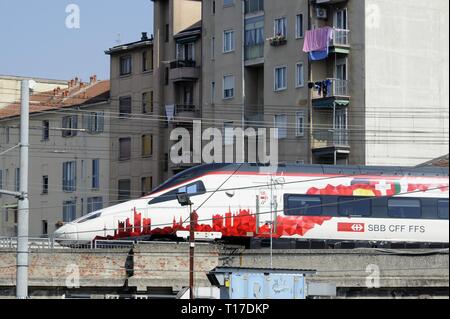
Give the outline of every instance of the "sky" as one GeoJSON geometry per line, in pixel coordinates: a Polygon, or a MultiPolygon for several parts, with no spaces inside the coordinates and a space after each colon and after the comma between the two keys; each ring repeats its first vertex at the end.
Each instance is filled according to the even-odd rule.
{"type": "Polygon", "coordinates": [[[105,55],[104,51],[118,44],[119,38],[121,44],[140,40],[142,32],[153,33],[153,3],[149,0],[41,0],[37,1],[23,0],[0,0],[0,75],[12,75],[67,80],[78,77],[87,82],[92,74],[97,74],[98,79],[109,79],[109,56],[105,55]],[[79,28],[72,28],[77,26],[76,13],[73,8],[73,4],[79,8],[79,28]]]}

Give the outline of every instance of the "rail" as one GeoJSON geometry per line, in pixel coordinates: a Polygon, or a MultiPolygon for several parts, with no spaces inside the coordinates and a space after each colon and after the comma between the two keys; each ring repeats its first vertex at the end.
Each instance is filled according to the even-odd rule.
{"type": "MultiPolygon", "coordinates": [[[[85,242],[78,242],[71,240],[66,239],[44,238],[29,238],[29,249],[48,249],[52,250],[73,249],[121,249],[133,247],[137,242],[133,240],[97,240],[85,242]]],[[[0,237],[0,249],[17,249],[17,237],[0,237]]]]}

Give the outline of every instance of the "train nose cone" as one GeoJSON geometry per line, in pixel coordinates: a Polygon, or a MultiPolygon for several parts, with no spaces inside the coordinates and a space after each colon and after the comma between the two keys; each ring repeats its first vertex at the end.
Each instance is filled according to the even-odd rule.
{"type": "Polygon", "coordinates": [[[58,239],[63,240],[76,240],[78,239],[77,228],[75,225],[71,224],[66,224],[54,231],[54,238],[58,240],[58,239]]]}

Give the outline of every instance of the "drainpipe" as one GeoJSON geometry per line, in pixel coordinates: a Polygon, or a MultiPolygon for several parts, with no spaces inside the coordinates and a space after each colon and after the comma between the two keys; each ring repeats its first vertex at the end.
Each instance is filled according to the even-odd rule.
{"type": "MultiPolygon", "coordinates": [[[[242,43],[241,51],[242,49],[241,60],[242,83],[242,101],[241,116],[241,120],[242,132],[244,132],[245,128],[245,105],[246,101],[245,86],[245,0],[242,0],[241,2],[242,8],[241,6],[242,22],[242,31],[241,33],[242,39],[241,43],[242,43]]],[[[243,134],[242,139],[242,158],[245,162],[245,148],[244,133],[241,134],[243,134]]]]}

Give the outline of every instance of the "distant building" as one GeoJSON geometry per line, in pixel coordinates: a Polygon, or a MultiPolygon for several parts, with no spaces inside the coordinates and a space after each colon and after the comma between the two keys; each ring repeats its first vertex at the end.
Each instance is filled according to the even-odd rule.
{"type": "MultiPolygon", "coordinates": [[[[27,77],[0,75],[0,109],[20,99],[20,95],[21,81],[27,77]]],[[[35,78],[32,79],[36,81],[36,85],[34,89],[35,92],[44,92],[52,90],[58,87],[61,89],[64,89],[68,87],[67,81],[35,78]]]]}
{"type": "MultiPolygon", "coordinates": [[[[110,122],[109,81],[97,81],[96,76],[92,76],[89,83],[80,82],[75,79],[66,83],[67,89],[56,88],[42,93],[34,92],[30,98],[30,142],[29,165],[30,227],[30,236],[44,236],[52,233],[60,222],[68,222],[109,204],[109,161],[110,147],[109,142],[110,122]]],[[[20,103],[14,103],[0,109],[0,153],[19,143],[20,103]]],[[[16,149],[0,156],[0,189],[19,191],[19,150],[16,149]]],[[[11,196],[0,195],[0,236],[14,236],[17,232],[17,200],[11,196]]]]}

